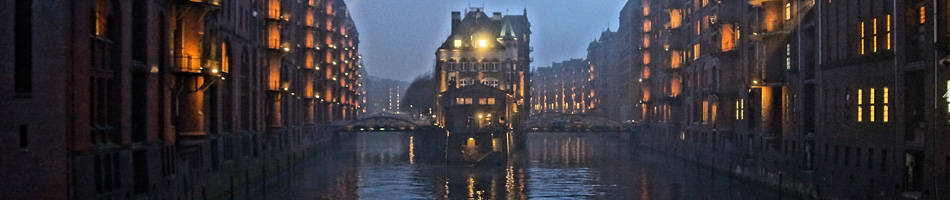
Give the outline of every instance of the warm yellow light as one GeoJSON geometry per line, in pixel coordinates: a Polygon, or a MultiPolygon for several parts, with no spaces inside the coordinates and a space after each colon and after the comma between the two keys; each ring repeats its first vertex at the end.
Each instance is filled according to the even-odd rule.
{"type": "Polygon", "coordinates": [[[862,96],[863,94],[863,90],[859,89],[857,91],[857,99],[858,103],[857,110],[857,120],[858,122],[862,122],[863,120],[863,109],[862,104],[863,106],[863,100],[862,96]]]}
{"type": "Polygon", "coordinates": [[[479,46],[484,48],[485,46],[486,48],[487,44],[486,40],[479,40],[478,43],[479,46]]]}
{"type": "Polygon", "coordinates": [[[790,20],[791,16],[791,11],[792,13],[791,7],[791,3],[786,3],[785,8],[785,20],[790,20]]]}
{"type": "Polygon", "coordinates": [[[454,40],[454,45],[456,48],[460,48],[462,45],[462,41],[460,40],[454,40]]]}

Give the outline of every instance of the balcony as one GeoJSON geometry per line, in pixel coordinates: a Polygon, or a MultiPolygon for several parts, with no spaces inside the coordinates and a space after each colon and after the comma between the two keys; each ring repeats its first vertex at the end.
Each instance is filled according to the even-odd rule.
{"type": "Polygon", "coordinates": [[[173,65],[172,71],[178,73],[187,73],[198,74],[202,73],[211,74],[216,74],[220,72],[219,70],[221,66],[220,61],[213,59],[199,57],[197,56],[186,55],[182,56],[177,56],[173,57],[173,65]]]}
{"type": "Polygon", "coordinates": [[[750,5],[758,7],[763,7],[763,3],[765,2],[776,1],[778,0],[749,0],[748,3],[750,5]]]}
{"type": "Polygon", "coordinates": [[[266,42],[265,48],[274,52],[283,53],[289,52],[291,50],[290,49],[289,45],[285,44],[284,44],[278,39],[271,39],[266,42]]]}
{"type": "Polygon", "coordinates": [[[283,15],[279,10],[273,9],[275,10],[269,10],[265,16],[265,20],[269,22],[272,22],[276,23],[281,26],[285,25],[285,24],[289,23],[289,16],[283,15]]]}
{"type": "Polygon", "coordinates": [[[190,5],[208,8],[218,8],[220,5],[220,1],[222,0],[178,0],[178,3],[184,5],[190,5]]]}

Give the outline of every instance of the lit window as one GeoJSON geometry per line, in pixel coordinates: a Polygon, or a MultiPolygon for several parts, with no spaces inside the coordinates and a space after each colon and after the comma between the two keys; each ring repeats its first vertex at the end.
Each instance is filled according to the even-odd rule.
{"type": "Polygon", "coordinates": [[[485,47],[487,46],[487,42],[484,40],[479,40],[478,43],[479,46],[484,48],[485,47]]]}
{"type": "Polygon", "coordinates": [[[487,98],[487,104],[490,105],[494,105],[495,103],[495,98],[487,98]]]}
{"type": "Polygon", "coordinates": [[[643,24],[643,30],[644,32],[648,32],[651,31],[652,27],[652,22],[648,19],[644,19],[643,24]]]}
{"type": "Polygon", "coordinates": [[[454,40],[454,45],[456,48],[460,48],[462,45],[462,41],[460,40],[454,40]]]}
{"type": "Polygon", "coordinates": [[[670,19],[669,24],[670,22],[670,28],[678,28],[681,26],[682,22],[682,11],[678,9],[672,9],[674,10],[670,10],[670,19]]]}
{"type": "Polygon", "coordinates": [[[465,98],[465,104],[473,104],[473,99],[471,98],[465,98]]]}
{"type": "Polygon", "coordinates": [[[744,99],[740,99],[740,111],[743,111],[741,112],[740,113],[740,119],[744,119],[744,109],[745,111],[744,104],[744,99]]]}
{"type": "Polygon", "coordinates": [[[921,6],[919,9],[919,23],[922,24],[926,23],[926,11],[924,6],[921,6]]]}
{"type": "Polygon", "coordinates": [[[106,27],[105,28],[106,22],[106,4],[105,0],[97,0],[96,3],[96,7],[94,13],[94,18],[95,22],[94,33],[97,36],[104,36],[106,27]]]}
{"type": "Polygon", "coordinates": [[[456,98],[456,104],[463,104],[465,103],[464,98],[456,98]]]}
{"type": "Polygon", "coordinates": [[[696,34],[696,35],[700,35],[701,33],[701,25],[700,21],[697,21],[696,24],[695,28],[696,34]]]}
{"type": "Polygon", "coordinates": [[[786,44],[786,69],[789,70],[790,70],[791,64],[791,48],[790,44],[786,44]]]}
{"type": "Polygon", "coordinates": [[[701,48],[700,44],[695,44],[693,47],[693,58],[694,60],[699,58],[699,56],[701,52],[700,48],[701,48]]]}
{"type": "Polygon", "coordinates": [[[485,98],[480,98],[479,100],[479,104],[482,105],[488,104],[487,103],[487,99],[485,98]]]}
{"type": "Polygon", "coordinates": [[[649,51],[644,51],[643,54],[643,64],[650,64],[651,60],[650,59],[650,55],[649,51]]]}
{"type": "Polygon", "coordinates": [[[865,54],[864,49],[865,39],[864,22],[860,22],[859,31],[860,40],[859,45],[859,52],[862,56],[863,55],[865,54]]]}
{"type": "Polygon", "coordinates": [[[648,34],[644,34],[643,39],[643,47],[645,48],[649,48],[651,43],[650,44],[651,38],[652,37],[648,34]]]}
{"type": "Polygon", "coordinates": [[[705,124],[708,120],[709,102],[707,101],[703,101],[702,108],[702,122],[705,124]]]}
{"type": "Polygon", "coordinates": [[[735,119],[737,120],[741,119],[740,112],[741,114],[740,101],[741,100],[736,100],[735,107],[736,107],[735,112],[735,119]]]}
{"type": "Polygon", "coordinates": [[[891,31],[892,27],[891,26],[891,15],[886,15],[886,39],[885,37],[886,43],[885,48],[889,50],[892,48],[891,45],[892,40],[891,31]]]}
{"type": "Polygon", "coordinates": [[[862,108],[863,104],[863,97],[862,99],[863,91],[860,89],[858,89],[857,92],[857,120],[858,122],[862,122],[863,120],[863,112],[862,108]]]}
{"type": "Polygon", "coordinates": [[[872,52],[877,52],[877,21],[875,17],[873,20],[872,18],[872,52]]]}
{"type": "Polygon", "coordinates": [[[888,87],[884,87],[883,90],[883,106],[882,104],[883,109],[883,113],[882,117],[883,117],[882,121],[884,122],[888,122],[889,120],[889,89],[888,87]]]}
{"type": "Polygon", "coordinates": [[[785,6],[785,20],[790,20],[791,16],[792,9],[791,8],[791,3],[786,3],[785,6]]]}
{"type": "Polygon", "coordinates": [[[874,99],[875,90],[874,88],[870,88],[869,93],[869,100],[870,112],[870,116],[869,118],[871,122],[874,122],[875,120],[875,97],[874,99]]]}

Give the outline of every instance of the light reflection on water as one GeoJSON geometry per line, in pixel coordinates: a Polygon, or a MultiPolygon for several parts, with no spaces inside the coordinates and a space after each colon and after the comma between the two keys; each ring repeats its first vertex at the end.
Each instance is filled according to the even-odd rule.
{"type": "Polygon", "coordinates": [[[420,140],[408,133],[361,133],[352,140],[336,148],[326,155],[315,158],[294,171],[288,180],[280,182],[251,195],[251,199],[491,199],[559,198],[564,199],[786,199],[790,198],[770,189],[749,184],[709,170],[631,147],[606,134],[594,133],[529,133],[526,148],[512,156],[511,162],[504,166],[474,168],[455,166],[444,166],[426,159],[426,154],[435,152],[423,147],[420,140]]]}

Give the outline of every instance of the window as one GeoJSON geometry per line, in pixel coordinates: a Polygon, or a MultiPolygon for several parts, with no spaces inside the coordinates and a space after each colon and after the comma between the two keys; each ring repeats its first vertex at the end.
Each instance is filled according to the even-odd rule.
{"type": "Polygon", "coordinates": [[[921,24],[925,24],[926,22],[926,11],[925,6],[921,6],[918,11],[919,19],[919,23],[921,24]]]}
{"type": "Polygon", "coordinates": [[[644,19],[643,22],[643,26],[642,24],[643,30],[644,32],[648,32],[651,31],[652,27],[652,22],[648,19],[644,19]]]}
{"type": "Polygon", "coordinates": [[[460,48],[462,45],[462,41],[457,39],[455,41],[454,39],[454,44],[455,48],[460,48]]]}
{"type": "MultiPolygon", "coordinates": [[[[950,98],[948,98],[945,96],[944,98],[946,99],[947,107],[946,113],[950,114],[950,98]]],[[[946,93],[950,93],[950,80],[948,80],[946,84],[947,89],[946,92],[946,93]]]]}
{"type": "Polygon", "coordinates": [[[483,105],[487,104],[487,99],[485,98],[480,98],[478,104],[483,105]]]}
{"type": "Polygon", "coordinates": [[[495,98],[487,98],[487,104],[490,105],[494,105],[495,103],[495,98]]]}
{"type": "Polygon", "coordinates": [[[94,26],[93,29],[95,36],[105,36],[106,28],[106,4],[105,0],[97,0],[96,3],[95,9],[93,13],[94,26]]]}
{"type": "Polygon", "coordinates": [[[870,112],[870,116],[869,118],[871,122],[874,122],[875,120],[875,97],[874,99],[875,90],[874,88],[870,88],[869,91],[869,96],[870,112]]]}
{"type": "Polygon", "coordinates": [[[478,44],[480,48],[481,47],[483,48],[487,46],[487,44],[486,40],[478,40],[478,44]]]}
{"type": "Polygon", "coordinates": [[[702,108],[702,121],[704,124],[708,122],[709,118],[709,102],[707,101],[703,101],[702,108]]]}
{"type": "Polygon", "coordinates": [[[859,29],[860,42],[859,43],[859,51],[860,55],[864,55],[865,53],[865,24],[864,22],[860,22],[859,29]]]}
{"type": "Polygon", "coordinates": [[[885,171],[886,170],[887,162],[887,152],[888,152],[885,148],[881,153],[881,162],[880,167],[881,171],[885,171]]]}
{"type": "Polygon", "coordinates": [[[21,151],[23,151],[28,150],[29,144],[29,138],[28,129],[26,125],[20,125],[19,128],[19,147],[21,151]]]}
{"type": "Polygon", "coordinates": [[[735,115],[737,120],[741,120],[744,119],[744,99],[738,99],[740,100],[736,100],[736,111],[735,115]]]}
{"type": "Polygon", "coordinates": [[[465,98],[465,104],[473,104],[473,99],[471,98],[465,98]]]}
{"type": "Polygon", "coordinates": [[[694,60],[699,58],[701,51],[700,47],[701,48],[700,44],[695,44],[693,47],[693,58],[694,60]]]}
{"type": "Polygon", "coordinates": [[[682,10],[677,9],[673,9],[671,10],[670,11],[670,19],[669,24],[670,22],[670,28],[678,28],[681,26],[682,22],[682,14],[683,16],[682,10]]]}
{"type": "Polygon", "coordinates": [[[466,62],[461,62],[461,69],[460,67],[459,71],[467,71],[468,63],[466,62]]]}
{"type": "Polygon", "coordinates": [[[462,105],[460,104],[465,104],[464,98],[456,98],[456,104],[462,105]]]}
{"type": "Polygon", "coordinates": [[[700,21],[696,21],[695,27],[696,35],[700,35],[701,31],[701,25],[700,21]]]}
{"type": "Polygon", "coordinates": [[[15,11],[14,17],[15,21],[14,27],[15,31],[14,50],[14,89],[16,94],[26,94],[31,93],[32,89],[32,34],[32,0],[19,0],[14,2],[15,11]]]}
{"type": "Polygon", "coordinates": [[[877,47],[877,20],[878,19],[874,18],[872,20],[872,41],[871,39],[872,45],[872,52],[874,52],[876,53],[878,48],[877,47]]]}
{"type": "Polygon", "coordinates": [[[791,8],[791,3],[786,3],[785,6],[785,20],[790,20],[791,18],[792,9],[791,8]]]}
{"type": "Polygon", "coordinates": [[[888,51],[889,50],[892,48],[891,42],[892,44],[892,35],[891,31],[892,27],[891,20],[891,15],[886,15],[886,28],[885,32],[886,36],[885,40],[885,47],[888,51]]]}
{"type": "Polygon", "coordinates": [[[790,70],[791,66],[791,48],[790,44],[786,44],[786,59],[785,57],[786,63],[786,69],[789,70],[790,70]]]}
{"type": "Polygon", "coordinates": [[[862,122],[863,120],[863,107],[862,109],[863,104],[863,100],[862,95],[863,95],[863,91],[862,89],[858,89],[857,92],[857,120],[858,122],[862,122]]]}
{"type": "Polygon", "coordinates": [[[882,108],[883,109],[882,120],[884,122],[888,122],[889,120],[889,89],[888,87],[884,87],[883,90],[883,95],[882,99],[883,103],[882,108]]]}

